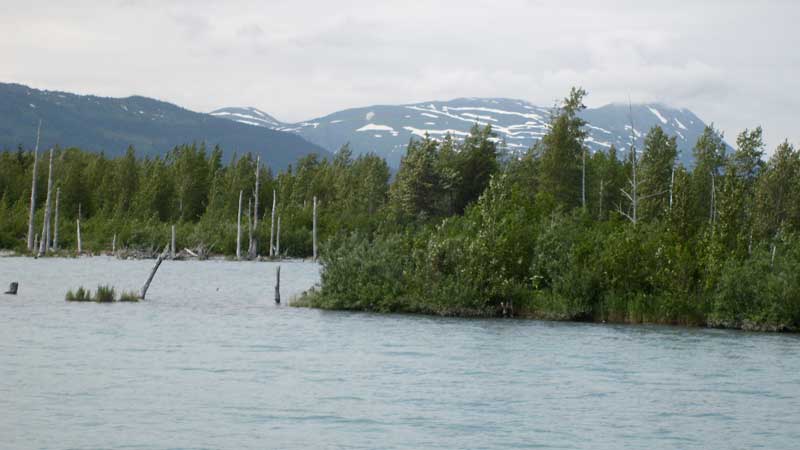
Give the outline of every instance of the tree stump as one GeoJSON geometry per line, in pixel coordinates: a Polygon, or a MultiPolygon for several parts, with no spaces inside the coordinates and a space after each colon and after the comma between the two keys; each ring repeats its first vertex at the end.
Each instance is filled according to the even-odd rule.
{"type": "Polygon", "coordinates": [[[5,292],[5,294],[12,295],[17,295],[18,289],[18,282],[12,282],[11,284],[10,282],[9,290],[5,292]]]}

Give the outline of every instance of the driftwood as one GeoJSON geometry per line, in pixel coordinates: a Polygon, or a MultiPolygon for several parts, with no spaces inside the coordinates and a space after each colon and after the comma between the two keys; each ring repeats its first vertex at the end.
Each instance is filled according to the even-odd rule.
{"type": "Polygon", "coordinates": [[[53,172],[53,159],[54,151],[51,147],[49,158],[49,168],[46,200],[41,239],[39,245],[39,256],[41,256],[47,252],[50,244],[50,227],[52,194],[53,172]]]}
{"type": "Polygon", "coordinates": [[[141,300],[145,300],[146,293],[157,271],[162,262],[167,255],[169,247],[165,246],[164,250],[159,256],[147,280],[142,288],[141,293],[139,297],[141,300]]]}
{"type": "Polygon", "coordinates": [[[280,266],[278,266],[276,270],[276,274],[275,295],[275,301],[276,305],[281,303],[280,296],[280,266]]]}
{"type": "Polygon", "coordinates": [[[35,243],[35,234],[34,230],[35,226],[35,209],[37,190],[38,151],[41,125],[41,119],[37,130],[37,137],[34,152],[34,160],[32,178],[31,199],[30,206],[28,230],[28,239],[27,243],[29,251],[34,252],[36,248],[35,243]]]}
{"type": "Polygon", "coordinates": [[[313,256],[313,260],[316,261],[318,257],[317,236],[317,198],[315,195],[313,198],[313,211],[312,234],[313,256]]]}
{"type": "Polygon", "coordinates": [[[238,205],[237,222],[237,227],[236,250],[236,256],[237,260],[241,260],[241,223],[242,207],[242,203],[243,191],[240,189],[238,205]]]}
{"type": "Polygon", "coordinates": [[[60,193],[60,186],[56,190],[55,212],[53,224],[54,232],[53,230],[52,248],[54,251],[58,251],[58,241],[59,219],[59,215],[60,193]]]}
{"type": "Polygon", "coordinates": [[[3,294],[13,295],[17,295],[18,289],[18,282],[11,282],[9,288],[10,289],[3,294]]]}

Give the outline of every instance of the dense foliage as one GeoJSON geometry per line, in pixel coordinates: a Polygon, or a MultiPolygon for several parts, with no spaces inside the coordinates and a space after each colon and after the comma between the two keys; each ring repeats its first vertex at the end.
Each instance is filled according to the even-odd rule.
{"type": "MultiPolygon", "coordinates": [[[[708,126],[694,147],[694,168],[680,166],[676,142],[656,126],[648,132],[642,149],[615,149],[591,154],[584,144],[584,123],[578,118],[585,92],[576,88],[553,113],[546,135],[524,155],[508,155],[489,127],[476,126],[461,142],[451,138],[411,141],[393,181],[384,160],[370,155],[354,158],[346,145],[330,162],[310,155],[280,174],[261,167],[259,200],[263,217],[254,231],[262,249],[267,247],[273,188],[277,196],[277,212],[282,218],[281,250],[291,256],[308,256],[311,252],[311,198],[319,197],[323,271],[321,286],[304,299],[311,305],[326,308],[471,316],[494,316],[513,305],[514,315],[549,319],[704,325],[751,329],[798,330],[800,321],[800,152],[786,141],[765,162],[761,128],[743,131],[731,150],[716,129],[708,126]]],[[[57,152],[56,184],[60,187],[63,246],[70,247],[79,205],[85,222],[85,246],[97,251],[108,249],[114,232],[121,246],[154,246],[167,242],[170,224],[178,223],[179,247],[213,243],[215,252],[233,254],[239,191],[252,198],[257,161],[247,154],[223,164],[220,149],[179,146],[162,159],[136,159],[133,150],[115,160],[73,149],[57,152]]],[[[0,246],[24,250],[32,161],[30,151],[0,154],[0,246]]],[[[40,163],[39,205],[44,201],[46,173],[40,163]]]]}

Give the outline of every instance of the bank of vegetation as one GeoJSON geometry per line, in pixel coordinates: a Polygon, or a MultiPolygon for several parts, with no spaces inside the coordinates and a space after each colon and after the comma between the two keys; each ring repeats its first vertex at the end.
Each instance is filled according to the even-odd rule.
{"type": "MultiPolygon", "coordinates": [[[[800,318],[800,152],[785,141],[766,158],[761,128],[742,131],[729,148],[714,126],[708,127],[693,147],[693,168],[679,164],[676,141],[656,126],[647,132],[643,148],[590,153],[584,143],[584,124],[579,117],[585,92],[575,88],[553,113],[546,135],[523,155],[510,155],[488,126],[475,126],[463,140],[426,138],[410,142],[398,172],[392,178],[383,159],[368,155],[354,158],[346,146],[330,162],[309,156],[277,175],[262,167],[260,189],[253,191],[257,163],[247,153],[223,164],[218,150],[189,145],[176,148],[164,158],[137,159],[133,150],[116,160],[74,149],[59,150],[56,183],[61,188],[64,245],[69,245],[70,225],[82,204],[87,246],[98,251],[108,247],[114,233],[125,246],[158,246],[167,241],[171,224],[177,224],[180,246],[205,243],[228,255],[235,251],[238,193],[258,199],[266,220],[274,201],[282,221],[281,251],[293,257],[312,255],[312,199],[319,198],[322,284],[297,302],[319,308],[466,316],[510,315],[545,319],[677,324],[765,330],[799,330],[800,318]]],[[[27,150],[0,154],[0,217],[12,219],[0,224],[0,247],[24,249],[32,158],[27,150]]],[[[269,244],[270,221],[263,220],[251,230],[262,249],[269,244]]]]}

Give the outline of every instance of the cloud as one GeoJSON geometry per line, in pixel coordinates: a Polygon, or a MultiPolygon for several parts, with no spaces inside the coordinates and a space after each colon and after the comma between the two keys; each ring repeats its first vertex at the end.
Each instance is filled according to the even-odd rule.
{"type": "Polygon", "coordinates": [[[787,138],[800,144],[800,136],[793,119],[800,101],[800,58],[794,47],[793,26],[800,17],[800,5],[790,1],[755,2],[714,0],[703,2],[573,1],[567,6],[536,0],[415,2],[411,1],[277,1],[143,0],[54,2],[3,0],[0,28],[7,30],[0,44],[5,63],[0,68],[0,80],[19,82],[45,88],[113,96],[148,95],[202,111],[233,105],[254,105],[286,120],[304,120],[348,107],[382,103],[400,103],[467,96],[512,96],[548,106],[566,93],[571,85],[583,85],[590,93],[587,103],[593,107],[612,101],[657,101],[692,109],[705,120],[715,122],[731,137],[743,128],[763,124],[770,147],[787,138]]]}

